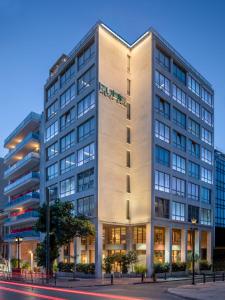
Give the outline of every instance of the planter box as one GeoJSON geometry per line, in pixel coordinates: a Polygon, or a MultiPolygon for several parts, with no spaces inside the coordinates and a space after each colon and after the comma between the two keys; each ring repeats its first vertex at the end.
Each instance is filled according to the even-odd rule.
{"type": "Polygon", "coordinates": [[[71,279],[76,278],[95,278],[95,274],[87,274],[79,272],[75,272],[75,275],[74,272],[58,272],[56,273],[58,278],[67,278],[71,279]]]}
{"type": "Polygon", "coordinates": [[[171,272],[171,277],[183,277],[187,275],[187,272],[185,271],[178,271],[176,272],[171,272]]]}

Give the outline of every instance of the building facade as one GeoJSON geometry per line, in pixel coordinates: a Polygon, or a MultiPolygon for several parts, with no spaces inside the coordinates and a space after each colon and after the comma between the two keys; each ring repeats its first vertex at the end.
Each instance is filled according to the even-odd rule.
{"type": "Polygon", "coordinates": [[[4,174],[4,178],[8,182],[4,189],[4,193],[8,198],[8,202],[5,207],[4,211],[8,213],[8,218],[5,220],[4,225],[8,229],[9,233],[5,237],[5,242],[7,242],[9,246],[9,261],[13,258],[18,258],[18,249],[16,240],[20,238],[19,252],[20,258],[22,262],[27,262],[31,264],[31,268],[33,268],[33,254],[39,239],[39,234],[33,230],[34,225],[38,218],[38,210],[40,199],[39,185],[40,181],[39,171],[40,165],[40,132],[41,115],[31,112],[16,128],[5,140],[4,145],[8,150],[8,153],[5,155],[4,160],[6,167],[4,174]]]}
{"type": "Polygon", "coordinates": [[[7,218],[7,214],[4,210],[5,206],[7,202],[7,198],[4,194],[4,189],[6,182],[4,179],[4,172],[5,168],[4,163],[4,159],[2,158],[0,158],[0,262],[1,264],[1,259],[8,259],[8,245],[4,240],[5,235],[8,233],[7,229],[4,225],[5,219],[7,218]]]}
{"type": "MultiPolygon", "coordinates": [[[[44,134],[41,152],[41,197],[44,202],[48,194],[51,200],[58,199],[73,201],[77,214],[84,214],[91,218],[96,228],[95,240],[76,240],[74,251],[80,262],[95,262],[97,276],[101,276],[103,258],[108,255],[133,249],[138,252],[139,263],[146,264],[150,275],[154,262],[172,262],[187,261],[188,252],[192,249],[191,227],[193,218],[197,222],[195,226],[195,249],[201,258],[211,261],[213,233],[213,171],[214,113],[213,102],[214,92],[210,84],[174,49],[154,30],[150,29],[133,44],[128,43],[102,23],[97,23],[68,56],[63,54],[51,69],[45,88],[44,113],[42,128],[44,134]]],[[[61,259],[68,260],[68,249],[64,249],[61,259]]]]}

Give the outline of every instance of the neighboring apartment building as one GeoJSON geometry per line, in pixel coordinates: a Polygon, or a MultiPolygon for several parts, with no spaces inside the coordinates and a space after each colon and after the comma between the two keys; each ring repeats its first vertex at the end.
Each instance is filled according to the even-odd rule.
{"type": "Polygon", "coordinates": [[[4,156],[4,162],[7,167],[4,173],[4,178],[9,182],[4,189],[4,193],[8,196],[8,201],[4,211],[8,213],[8,217],[5,221],[4,225],[10,232],[4,237],[9,246],[9,259],[13,258],[17,258],[17,244],[16,240],[18,237],[21,241],[20,246],[20,257],[22,261],[26,261],[32,264],[32,254],[34,251],[39,240],[39,234],[34,231],[33,227],[38,218],[37,208],[39,207],[40,198],[39,187],[39,172],[40,156],[39,152],[40,148],[40,140],[39,129],[41,120],[41,116],[37,113],[31,112],[15,129],[4,141],[4,146],[8,149],[8,153],[4,156]]]}
{"type": "Polygon", "coordinates": [[[4,179],[4,169],[5,171],[4,163],[4,159],[2,158],[0,158],[0,261],[3,257],[3,259],[8,259],[8,245],[4,240],[5,235],[8,233],[7,229],[4,225],[5,219],[7,218],[7,214],[4,210],[4,208],[7,202],[7,198],[4,194],[4,189],[6,182],[4,179]]]}
{"type": "MultiPolygon", "coordinates": [[[[43,200],[50,194],[50,200],[57,198],[73,201],[77,214],[84,214],[90,217],[95,225],[96,231],[95,241],[89,240],[75,241],[75,253],[81,262],[95,262],[97,276],[101,276],[101,268],[102,260],[106,255],[133,249],[137,251],[140,263],[147,263],[149,275],[152,270],[153,262],[169,262],[186,261],[188,253],[192,248],[191,221],[194,217],[197,221],[195,235],[195,249],[202,259],[211,261],[213,232],[213,155],[214,127],[213,89],[210,84],[154,30],[150,30],[143,35],[133,44],[128,43],[103,24],[98,22],[68,56],[63,54],[50,71],[50,75],[45,86],[44,113],[44,121],[43,125],[44,137],[41,158],[41,195],[43,200]]],[[[68,249],[64,249],[61,259],[67,260],[68,249]]]]}

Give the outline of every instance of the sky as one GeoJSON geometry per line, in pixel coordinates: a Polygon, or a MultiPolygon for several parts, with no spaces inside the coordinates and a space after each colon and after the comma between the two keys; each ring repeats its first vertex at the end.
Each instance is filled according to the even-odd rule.
{"type": "Polygon", "coordinates": [[[23,119],[31,111],[41,112],[43,107],[43,87],[46,81],[49,69],[63,52],[67,54],[85,34],[97,21],[101,20],[125,39],[131,43],[135,40],[151,26],[152,26],[206,78],[212,84],[215,91],[215,146],[225,152],[225,6],[225,1],[221,0],[141,0],[87,0],[83,1],[77,0],[0,0],[0,157],[7,152],[3,149],[3,141],[10,133],[23,119]]]}

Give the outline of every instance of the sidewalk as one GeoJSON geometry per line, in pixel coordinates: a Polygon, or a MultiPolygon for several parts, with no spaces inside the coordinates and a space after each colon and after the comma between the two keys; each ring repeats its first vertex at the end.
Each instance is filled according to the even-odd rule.
{"type": "Polygon", "coordinates": [[[213,299],[220,300],[224,300],[225,298],[225,282],[210,282],[203,284],[203,283],[195,285],[186,285],[180,286],[176,288],[169,288],[168,291],[169,293],[180,297],[186,299],[206,300],[213,299]]]}

